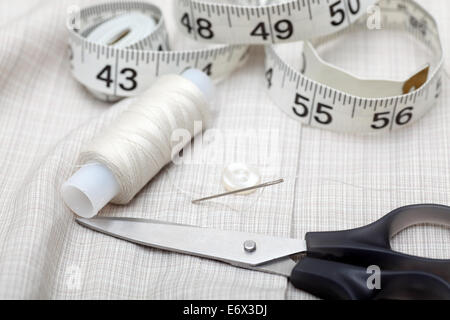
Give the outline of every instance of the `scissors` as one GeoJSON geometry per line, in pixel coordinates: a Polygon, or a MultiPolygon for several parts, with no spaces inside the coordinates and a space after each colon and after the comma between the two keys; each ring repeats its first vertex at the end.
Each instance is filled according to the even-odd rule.
{"type": "Polygon", "coordinates": [[[330,232],[307,232],[304,240],[275,237],[257,234],[211,229],[151,220],[124,218],[108,218],[102,217],[91,219],[78,218],[77,222],[84,226],[108,235],[149,247],[216,260],[238,267],[285,276],[290,280],[294,287],[311,293],[322,299],[355,299],[359,300],[382,299],[450,299],[450,260],[431,259],[413,256],[391,250],[390,239],[402,230],[413,225],[425,223],[437,224],[450,227],[450,207],[439,205],[428,204],[402,207],[391,212],[379,220],[369,225],[351,230],[330,232]],[[371,275],[368,271],[369,266],[377,266],[379,271],[379,288],[367,284],[371,275]]]}

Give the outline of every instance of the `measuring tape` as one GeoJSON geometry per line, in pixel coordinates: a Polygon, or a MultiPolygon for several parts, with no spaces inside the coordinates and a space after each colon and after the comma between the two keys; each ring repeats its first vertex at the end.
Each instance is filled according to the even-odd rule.
{"type": "Polygon", "coordinates": [[[272,44],[286,42],[291,42],[310,39],[336,32],[344,29],[356,21],[365,14],[368,8],[377,2],[377,0],[312,0],[276,1],[262,1],[260,6],[251,6],[235,5],[224,2],[208,2],[200,0],[176,0],[176,17],[180,25],[180,30],[186,35],[198,41],[233,44],[272,44]]]}
{"type": "Polygon", "coordinates": [[[168,36],[160,9],[152,4],[141,2],[118,2],[98,5],[82,9],[77,18],[79,22],[70,28],[69,47],[72,72],[75,78],[99,98],[112,101],[122,97],[134,96],[149,88],[154,80],[160,75],[174,73],[178,74],[188,68],[196,68],[202,70],[218,81],[226,77],[235,69],[244,63],[247,57],[248,47],[241,45],[217,45],[210,48],[181,51],[169,51],[168,36]],[[148,33],[142,38],[143,32],[131,32],[136,30],[136,22],[132,19],[121,19],[123,15],[128,15],[135,12],[134,18],[140,15],[148,18],[148,21],[156,21],[156,25],[152,32],[148,33]],[[116,31],[116,38],[112,38],[113,44],[104,42],[108,37],[92,37],[92,33],[106,23],[116,31]],[[119,20],[114,19],[119,16],[119,20]],[[124,48],[123,43],[127,44],[124,48]]]}
{"type": "Polygon", "coordinates": [[[363,28],[367,28],[365,19],[357,20],[354,25],[338,34],[306,43],[297,53],[301,68],[296,69],[289,64],[277,46],[266,47],[266,75],[269,94],[281,109],[293,118],[305,124],[342,132],[378,132],[394,130],[405,126],[420,118],[435,105],[441,93],[442,85],[441,77],[444,64],[444,59],[437,26],[434,18],[415,2],[399,0],[380,1],[382,24],[383,28],[404,30],[429,48],[435,59],[434,64],[421,68],[411,77],[404,81],[370,80],[358,78],[327,63],[320,58],[313,47],[337,37],[342,34],[363,28]]]}
{"type": "Polygon", "coordinates": [[[201,68],[216,80],[223,79],[244,63],[248,55],[248,44],[266,44],[265,73],[268,91],[274,102],[288,115],[304,124],[336,131],[365,133],[391,131],[412,123],[424,115],[436,102],[441,92],[441,75],[443,67],[443,53],[436,22],[431,15],[414,1],[402,0],[300,0],[279,2],[273,1],[260,1],[258,6],[238,5],[221,2],[206,2],[198,0],[177,0],[175,14],[179,29],[186,35],[199,42],[224,43],[209,48],[187,51],[168,51],[168,37],[160,10],[151,4],[139,2],[111,3],[87,8],[80,11],[81,28],[71,29],[70,40],[72,68],[75,78],[101,98],[111,100],[115,98],[135,95],[146,89],[157,76],[168,73],[178,73],[189,67],[201,68]],[[379,80],[370,80],[359,78],[322,60],[316,51],[317,47],[344,34],[367,27],[368,10],[375,4],[379,5],[381,16],[381,28],[386,29],[400,29],[426,45],[433,54],[434,60],[403,81],[379,80]],[[89,37],[103,24],[110,23],[130,13],[151,17],[157,23],[153,31],[135,41],[127,42],[133,28],[131,21],[118,24],[118,40],[108,44],[89,37]],[[291,62],[285,52],[295,52],[297,59],[296,64],[291,62]],[[125,48],[116,44],[126,42],[125,48]],[[286,50],[286,46],[292,46],[292,50],[286,50]]]}

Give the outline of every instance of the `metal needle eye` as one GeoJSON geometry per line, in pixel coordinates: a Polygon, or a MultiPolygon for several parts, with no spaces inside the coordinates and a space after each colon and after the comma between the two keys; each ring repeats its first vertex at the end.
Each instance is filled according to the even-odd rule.
{"type": "Polygon", "coordinates": [[[220,194],[210,196],[198,199],[192,200],[192,203],[195,204],[200,202],[217,198],[222,197],[233,194],[235,194],[243,192],[260,188],[264,188],[273,185],[279,184],[284,182],[284,179],[279,179],[274,181],[268,182],[254,186],[232,191],[227,192],[220,194]]]}

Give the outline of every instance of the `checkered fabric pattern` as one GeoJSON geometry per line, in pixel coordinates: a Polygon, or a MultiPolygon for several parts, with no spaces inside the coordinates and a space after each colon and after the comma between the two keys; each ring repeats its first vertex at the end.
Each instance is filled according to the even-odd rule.
{"type": "MultiPolygon", "coordinates": [[[[72,5],[87,5],[93,1],[63,0],[0,1],[0,298],[81,299],[313,299],[312,295],[296,290],[283,277],[246,270],[204,259],[146,248],[83,228],[74,221],[74,215],[63,203],[59,190],[62,183],[74,172],[80,148],[103,127],[112,121],[130,101],[126,100],[113,105],[97,100],[72,78],[68,65],[65,23],[67,8],[72,5]]],[[[179,165],[170,164],[127,206],[108,206],[101,212],[101,216],[141,217],[222,229],[260,233],[277,236],[300,238],[308,231],[327,231],[357,227],[373,221],[399,206],[417,203],[450,204],[450,88],[446,77],[441,102],[419,122],[391,134],[373,136],[340,134],[302,126],[282,113],[265,93],[262,47],[253,47],[247,64],[218,86],[217,95],[212,105],[214,115],[213,130],[205,135],[202,149],[188,148],[191,159],[179,165]],[[286,182],[246,196],[233,196],[198,205],[189,204],[192,197],[223,192],[219,177],[225,165],[237,161],[247,162],[260,168],[264,179],[285,178],[286,182]]],[[[403,35],[385,30],[366,31],[320,51],[324,59],[361,75],[404,79],[427,61],[417,44],[403,35]]],[[[396,250],[435,258],[450,258],[450,233],[447,227],[420,226],[403,232],[391,242],[396,250]]],[[[449,51],[450,2],[442,0],[422,1],[422,4],[434,14],[440,25],[445,51],[449,51]]],[[[181,37],[174,30],[170,1],[154,0],[164,11],[174,43],[181,37]]]]}

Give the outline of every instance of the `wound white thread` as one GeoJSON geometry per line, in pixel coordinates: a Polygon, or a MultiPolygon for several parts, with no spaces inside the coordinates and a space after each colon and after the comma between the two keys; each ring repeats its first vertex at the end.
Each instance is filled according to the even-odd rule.
{"type": "Polygon", "coordinates": [[[173,131],[179,129],[186,129],[191,136],[195,136],[203,128],[207,128],[209,124],[210,114],[208,103],[213,89],[212,84],[206,75],[197,70],[188,70],[182,76],[176,75],[167,75],[162,77],[149,89],[145,92],[109,126],[106,128],[83,149],[80,155],[79,162],[83,167],[63,185],[62,190],[64,201],[78,215],[89,218],[95,216],[101,208],[109,202],[117,204],[126,204],[166,165],[172,160],[172,155],[178,153],[183,146],[171,140],[173,131]],[[196,121],[201,121],[203,126],[193,126],[196,121]],[[104,169],[92,168],[99,166],[104,169]]]}
{"type": "Polygon", "coordinates": [[[201,92],[194,84],[181,76],[169,75],[163,77],[150,89],[141,96],[128,110],[124,111],[114,123],[104,131],[81,152],[80,159],[81,163],[99,162],[111,170],[119,183],[121,192],[111,201],[117,204],[126,204],[166,165],[171,161],[172,148],[171,135],[174,130],[181,128],[187,129],[194,136],[200,132],[194,132],[194,121],[208,122],[209,114],[206,101],[201,92]]]}

